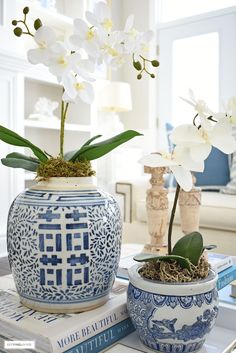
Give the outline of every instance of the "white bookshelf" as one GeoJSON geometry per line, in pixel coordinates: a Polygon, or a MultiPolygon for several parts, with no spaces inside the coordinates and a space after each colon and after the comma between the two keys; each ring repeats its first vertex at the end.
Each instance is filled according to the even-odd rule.
{"type": "MultiPolygon", "coordinates": [[[[25,128],[46,129],[56,130],[60,130],[60,120],[51,122],[49,121],[40,121],[34,120],[26,119],[25,118],[24,123],[25,128]]],[[[74,124],[66,123],[65,126],[66,131],[71,132],[90,132],[91,128],[92,127],[88,124],[89,125],[83,124],[74,124]]]]}

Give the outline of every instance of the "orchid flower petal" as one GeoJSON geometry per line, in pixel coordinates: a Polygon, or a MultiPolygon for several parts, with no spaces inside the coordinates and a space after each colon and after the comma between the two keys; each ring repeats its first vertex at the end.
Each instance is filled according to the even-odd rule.
{"type": "Polygon", "coordinates": [[[185,169],[181,166],[171,166],[170,168],[174,175],[178,184],[180,185],[183,190],[187,192],[191,190],[193,185],[192,175],[191,172],[185,169]]]}
{"type": "Polygon", "coordinates": [[[209,131],[213,129],[213,125],[211,121],[205,117],[201,116],[200,115],[201,129],[202,130],[204,130],[209,131]]]}
{"type": "Polygon", "coordinates": [[[90,11],[86,11],[85,16],[87,20],[91,25],[96,26],[98,25],[98,23],[95,15],[90,11]]]}
{"type": "MultiPolygon", "coordinates": [[[[153,153],[146,156],[142,157],[139,161],[141,164],[147,166],[155,168],[156,167],[168,167],[173,165],[177,165],[178,164],[169,158],[168,159],[163,157],[161,154],[157,153],[153,153]]],[[[170,154],[169,156],[171,156],[170,154]]]]}
{"type": "Polygon", "coordinates": [[[196,102],[195,96],[193,91],[190,87],[188,91],[189,95],[189,96],[192,102],[196,102]]]}
{"type": "Polygon", "coordinates": [[[189,144],[198,143],[203,143],[204,141],[198,130],[195,126],[187,124],[183,124],[175,128],[170,135],[170,140],[175,144],[186,144],[191,143],[189,144]]]}
{"type": "Polygon", "coordinates": [[[212,138],[212,142],[213,146],[214,146],[223,152],[227,154],[230,154],[236,151],[236,141],[234,137],[233,136],[223,135],[216,135],[212,138]]]}
{"type": "Polygon", "coordinates": [[[81,19],[76,18],[74,21],[75,34],[79,36],[81,38],[85,37],[87,32],[89,28],[85,21],[81,19]]]}
{"type": "Polygon", "coordinates": [[[186,169],[190,171],[203,172],[204,168],[204,161],[203,159],[199,160],[195,160],[192,158],[191,151],[190,147],[184,147],[179,145],[177,146],[176,146],[173,153],[176,161],[177,160],[178,160],[180,165],[181,165],[186,169]]]}
{"type": "Polygon", "coordinates": [[[34,39],[39,46],[42,46],[40,45],[47,47],[50,45],[51,45],[56,42],[56,35],[53,29],[47,26],[42,26],[35,32],[34,39]]]}
{"type": "Polygon", "coordinates": [[[124,32],[128,32],[132,29],[134,22],[134,15],[132,14],[130,15],[129,15],[126,21],[124,29],[124,32]]]}
{"type": "Polygon", "coordinates": [[[32,49],[28,50],[27,55],[28,60],[31,64],[35,64],[44,63],[48,61],[48,57],[49,56],[45,55],[45,51],[38,48],[34,49],[32,49]]]}
{"type": "Polygon", "coordinates": [[[223,152],[227,154],[233,153],[236,149],[236,141],[234,137],[232,135],[232,127],[229,121],[225,119],[221,119],[216,123],[214,128],[211,134],[211,142],[213,146],[214,146],[223,152]]]}
{"type": "Polygon", "coordinates": [[[191,101],[185,98],[180,96],[179,98],[181,99],[192,106],[195,107],[195,104],[191,101]]]}
{"type": "Polygon", "coordinates": [[[82,84],[84,87],[83,89],[79,90],[78,94],[82,101],[83,101],[88,104],[91,104],[93,102],[94,98],[94,90],[91,84],[87,82],[82,82],[82,84]]]}
{"type": "MultiPolygon", "coordinates": [[[[193,161],[200,162],[205,160],[209,155],[211,151],[212,147],[210,144],[204,143],[199,143],[201,144],[197,144],[190,146],[190,155],[193,161]]],[[[197,171],[196,169],[195,171],[197,171]]]]}

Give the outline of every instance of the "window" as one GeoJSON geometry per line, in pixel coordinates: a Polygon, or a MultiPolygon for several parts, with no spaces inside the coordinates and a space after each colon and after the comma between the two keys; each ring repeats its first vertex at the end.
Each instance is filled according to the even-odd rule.
{"type": "MultiPolygon", "coordinates": [[[[222,108],[224,102],[236,94],[236,34],[235,30],[236,16],[236,7],[232,7],[228,12],[224,10],[210,13],[206,15],[191,17],[186,20],[164,24],[159,27],[160,67],[158,89],[158,113],[160,124],[160,136],[165,136],[164,126],[166,122],[170,122],[174,125],[187,122],[192,118],[194,113],[190,106],[179,98],[181,96],[188,99],[188,89],[190,88],[194,91],[196,98],[205,100],[212,110],[217,110],[222,108]]],[[[163,137],[163,140],[159,140],[160,147],[166,144],[166,139],[163,137]]]]}
{"type": "Polygon", "coordinates": [[[161,22],[166,22],[175,20],[204,13],[229,7],[236,5],[236,0],[162,0],[160,7],[161,18],[161,22]]]}
{"type": "Polygon", "coordinates": [[[178,125],[181,123],[190,123],[194,113],[192,107],[179,98],[181,97],[188,98],[188,91],[190,87],[197,98],[204,98],[211,109],[216,111],[218,108],[219,82],[219,40],[218,33],[215,32],[187,38],[180,39],[173,41],[173,46],[172,65],[173,69],[172,88],[172,104],[171,121],[174,126],[178,125]]]}

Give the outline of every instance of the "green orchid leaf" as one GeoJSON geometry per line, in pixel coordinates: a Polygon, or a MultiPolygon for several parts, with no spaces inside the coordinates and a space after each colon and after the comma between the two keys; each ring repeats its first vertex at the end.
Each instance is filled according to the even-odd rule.
{"type": "Polygon", "coordinates": [[[20,168],[24,169],[28,171],[36,172],[37,169],[40,163],[40,162],[38,159],[26,156],[22,154],[18,153],[10,153],[12,154],[8,154],[5,158],[1,159],[2,164],[9,167],[16,168],[20,168]]]}
{"type": "MultiPolygon", "coordinates": [[[[68,160],[72,160],[70,159],[79,151],[77,150],[73,150],[75,151],[71,151],[67,152],[64,156],[64,159],[68,161],[68,160]]],[[[97,135],[91,138],[83,144],[81,148],[80,149],[80,150],[84,147],[89,145],[96,139],[102,136],[103,135],[97,135]]]]}
{"type": "Polygon", "coordinates": [[[94,140],[99,138],[103,136],[99,134],[100,135],[96,135],[91,138],[83,144],[81,148],[82,148],[91,144],[94,140]]]}
{"type": "Polygon", "coordinates": [[[40,160],[38,158],[30,157],[32,156],[27,156],[23,154],[16,152],[14,152],[9,154],[4,158],[15,158],[24,160],[28,160],[34,162],[38,164],[40,164],[40,160]]]}
{"type": "Polygon", "coordinates": [[[7,143],[8,144],[16,146],[25,147],[30,148],[36,157],[41,161],[46,161],[48,158],[46,154],[38,147],[31,143],[31,142],[12,131],[0,125],[0,140],[7,143]]]}
{"type": "Polygon", "coordinates": [[[212,250],[218,247],[217,246],[217,245],[212,244],[210,245],[203,246],[203,253],[204,251],[205,250],[212,250]]]}
{"type": "Polygon", "coordinates": [[[175,255],[167,255],[161,256],[150,254],[144,253],[142,253],[137,255],[133,258],[135,261],[142,262],[154,261],[159,260],[164,261],[168,261],[172,260],[177,262],[183,268],[191,269],[190,268],[190,262],[188,259],[181,256],[175,255]]]}
{"type": "Polygon", "coordinates": [[[197,265],[202,254],[203,248],[203,240],[202,235],[198,232],[193,232],[191,233],[186,235],[180,238],[175,245],[172,251],[172,255],[177,255],[185,258],[189,260],[192,264],[196,266],[197,265]]]}
{"type": "Polygon", "coordinates": [[[93,160],[99,158],[108,153],[120,145],[135,137],[135,136],[139,136],[143,135],[133,130],[128,130],[111,138],[107,140],[102,141],[98,143],[85,146],[84,146],[76,152],[70,160],[72,161],[89,160],[93,160]]]}

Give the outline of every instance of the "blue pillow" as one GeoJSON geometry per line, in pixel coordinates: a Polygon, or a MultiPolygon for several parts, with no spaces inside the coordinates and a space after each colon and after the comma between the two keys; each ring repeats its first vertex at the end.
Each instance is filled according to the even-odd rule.
{"type": "Polygon", "coordinates": [[[217,148],[213,147],[209,156],[205,161],[205,168],[203,173],[197,172],[194,173],[196,180],[196,186],[200,186],[204,189],[215,190],[219,190],[228,183],[230,179],[230,175],[228,155],[225,154],[219,150],[217,148]]]}
{"type": "Polygon", "coordinates": [[[175,145],[171,142],[170,137],[170,135],[173,129],[173,125],[171,123],[167,122],[166,124],[165,122],[165,127],[166,131],[168,144],[169,152],[171,152],[173,150],[174,146],[175,145]]]}

